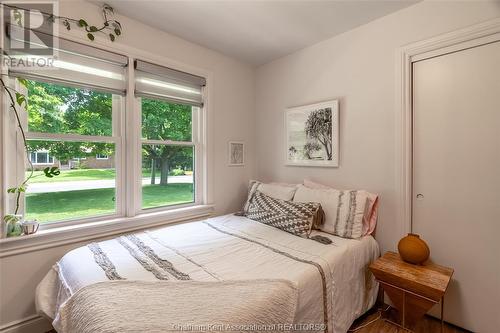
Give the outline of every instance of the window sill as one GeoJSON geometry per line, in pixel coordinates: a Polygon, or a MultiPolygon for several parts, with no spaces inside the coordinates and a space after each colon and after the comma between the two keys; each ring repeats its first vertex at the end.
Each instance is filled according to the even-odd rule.
{"type": "Polygon", "coordinates": [[[208,217],[212,214],[214,209],[213,205],[199,205],[164,211],[141,214],[134,217],[124,217],[107,220],[53,228],[42,230],[32,235],[0,239],[0,258],[33,251],[99,238],[107,237],[122,233],[169,224],[183,222],[196,219],[208,217]]]}

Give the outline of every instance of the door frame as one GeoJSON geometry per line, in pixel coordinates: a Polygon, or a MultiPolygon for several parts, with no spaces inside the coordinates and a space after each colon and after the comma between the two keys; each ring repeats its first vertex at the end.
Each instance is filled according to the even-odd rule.
{"type": "Polygon", "coordinates": [[[396,53],[396,120],[396,184],[399,225],[399,232],[401,237],[412,231],[412,183],[413,173],[412,169],[413,159],[413,126],[412,93],[412,64],[415,62],[495,42],[500,40],[500,18],[498,18],[414,43],[399,48],[396,53]]]}

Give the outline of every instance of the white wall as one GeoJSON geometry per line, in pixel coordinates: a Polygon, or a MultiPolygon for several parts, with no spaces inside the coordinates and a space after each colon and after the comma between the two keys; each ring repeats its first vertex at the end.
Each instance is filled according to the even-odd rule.
{"type": "Polygon", "coordinates": [[[382,251],[395,250],[403,229],[398,219],[396,165],[396,112],[400,112],[396,106],[396,51],[401,46],[500,16],[500,3],[473,1],[468,2],[426,1],[407,8],[335,37],[282,58],[258,68],[256,76],[256,127],[257,177],[265,181],[301,182],[305,178],[342,188],[363,188],[380,194],[380,212],[377,230],[377,238],[381,245],[382,251]],[[284,167],[283,112],[288,107],[307,104],[336,98],[340,100],[340,168],[326,168],[284,167]]]}
{"type": "MultiPolygon", "coordinates": [[[[171,63],[178,65],[183,69],[192,69],[197,72],[205,72],[209,73],[209,138],[209,203],[215,203],[215,214],[221,214],[238,210],[244,198],[248,181],[254,174],[253,164],[249,163],[244,167],[227,167],[227,144],[229,140],[246,141],[246,161],[255,161],[254,150],[254,68],[210,50],[162,32],[125,17],[117,17],[123,26],[123,33],[113,45],[118,48],[122,45],[149,53],[153,56],[164,57],[171,63]]],[[[73,244],[0,259],[0,327],[35,314],[34,301],[35,287],[54,262],[69,250],[82,244],[73,244]]],[[[101,19],[100,8],[90,3],[81,1],[67,1],[60,4],[61,15],[78,18],[82,17],[95,24],[99,23],[101,19]]]]}

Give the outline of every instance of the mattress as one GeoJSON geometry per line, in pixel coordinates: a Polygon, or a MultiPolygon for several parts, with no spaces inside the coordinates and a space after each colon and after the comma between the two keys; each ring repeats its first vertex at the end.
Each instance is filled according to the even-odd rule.
{"type": "Polygon", "coordinates": [[[275,228],[240,216],[226,215],[199,221],[169,226],[91,244],[68,252],[51,270],[37,288],[36,302],[38,311],[53,320],[54,328],[58,328],[58,312],[73,295],[86,286],[113,280],[157,281],[164,280],[175,288],[175,282],[186,280],[203,281],[268,280],[277,279],[290,281],[297,287],[298,293],[297,307],[294,322],[303,324],[324,323],[324,332],[346,332],[354,320],[372,307],[377,297],[378,285],[368,268],[369,264],[379,256],[379,246],[371,235],[357,239],[345,239],[314,230],[312,235],[321,235],[332,240],[331,244],[326,245],[312,240],[298,237],[275,228]]]}

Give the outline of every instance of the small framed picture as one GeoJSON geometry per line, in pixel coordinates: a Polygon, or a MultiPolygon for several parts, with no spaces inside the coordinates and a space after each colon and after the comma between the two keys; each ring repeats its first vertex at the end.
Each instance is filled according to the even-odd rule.
{"type": "Polygon", "coordinates": [[[285,111],[285,164],[293,166],[339,167],[339,109],[337,100],[332,100],[326,102],[290,108],[285,111]]]}
{"type": "Polygon", "coordinates": [[[245,152],[244,147],[244,142],[238,141],[230,141],[228,144],[228,152],[229,156],[228,161],[229,166],[244,166],[244,156],[245,152]]]}

